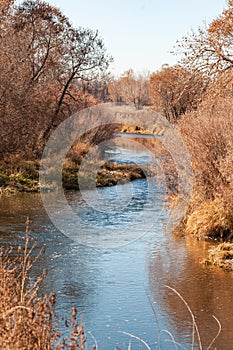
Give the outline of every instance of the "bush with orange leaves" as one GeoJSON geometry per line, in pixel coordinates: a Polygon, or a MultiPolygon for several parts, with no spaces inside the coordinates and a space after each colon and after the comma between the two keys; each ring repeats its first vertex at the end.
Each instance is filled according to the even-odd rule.
{"type": "Polygon", "coordinates": [[[233,34],[233,0],[227,0],[227,7],[217,18],[212,21],[208,27],[200,28],[196,31],[192,31],[189,35],[184,37],[178,44],[178,51],[183,57],[181,62],[187,69],[196,70],[210,77],[214,77],[219,74],[220,71],[225,71],[233,68],[233,42],[232,38],[233,34]]]}
{"type": "Polygon", "coordinates": [[[154,109],[158,112],[162,113],[170,122],[175,122],[182,115],[197,108],[197,105],[201,102],[205,89],[205,81],[203,76],[198,72],[192,72],[179,65],[171,67],[164,65],[161,71],[153,73],[150,78],[150,94],[154,109]]]}

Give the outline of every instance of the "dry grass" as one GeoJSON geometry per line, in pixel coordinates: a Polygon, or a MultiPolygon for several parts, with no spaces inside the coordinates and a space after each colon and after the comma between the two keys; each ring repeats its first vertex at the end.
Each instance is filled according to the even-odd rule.
{"type": "MultiPolygon", "coordinates": [[[[196,111],[185,115],[176,125],[188,147],[192,159],[192,163],[195,180],[193,193],[189,204],[189,208],[180,226],[176,231],[181,231],[186,234],[190,234],[200,238],[207,238],[222,242],[231,242],[233,238],[233,140],[233,115],[232,92],[232,86],[229,94],[229,83],[227,88],[221,80],[221,89],[216,86],[215,94],[211,89],[206,95],[205,100],[201,103],[196,111]]],[[[233,264],[233,257],[226,252],[222,245],[212,251],[207,259],[208,264],[212,264],[229,269],[233,264]]],[[[231,71],[231,82],[233,77],[231,71]]]]}
{"type": "Polygon", "coordinates": [[[80,165],[84,157],[90,150],[91,146],[89,141],[87,140],[79,140],[76,144],[72,146],[67,155],[67,157],[65,160],[65,165],[67,166],[71,165],[72,166],[76,166],[80,165]]]}
{"type": "Polygon", "coordinates": [[[151,131],[138,126],[127,125],[123,125],[120,129],[119,132],[129,133],[138,134],[149,134],[153,133],[151,131]]]}
{"type": "Polygon", "coordinates": [[[209,265],[214,265],[228,271],[232,271],[233,269],[233,243],[228,243],[224,242],[224,243],[219,244],[209,250],[209,254],[207,258],[203,261],[204,264],[209,265]]]}
{"type": "Polygon", "coordinates": [[[12,260],[10,257],[12,252],[8,251],[4,253],[1,250],[0,259],[0,350],[58,350],[65,349],[70,350],[85,349],[86,339],[83,326],[76,321],[77,313],[75,308],[72,309],[72,313],[70,321],[66,321],[66,325],[70,328],[70,333],[69,337],[63,338],[58,328],[58,320],[54,312],[54,306],[56,297],[54,293],[39,297],[38,295],[41,284],[46,275],[45,270],[34,283],[30,282],[29,274],[34,263],[40,258],[44,251],[44,247],[36,255],[37,248],[36,243],[32,244],[29,237],[29,220],[27,220],[26,229],[25,243],[24,247],[19,247],[17,256],[12,260]]]}
{"type": "Polygon", "coordinates": [[[233,213],[231,209],[226,208],[220,200],[216,199],[211,201],[205,201],[198,206],[190,215],[187,220],[185,229],[185,233],[194,235],[198,238],[209,238],[223,241],[230,240],[233,234],[233,213]]]}
{"type": "Polygon", "coordinates": [[[215,96],[216,97],[207,96],[206,100],[200,105],[197,111],[187,115],[182,119],[177,126],[188,146],[192,158],[192,162],[195,179],[193,195],[191,200],[187,217],[185,219],[186,227],[185,232],[189,234],[193,234],[199,237],[208,237],[221,240],[227,240],[231,239],[233,231],[233,171],[233,141],[232,137],[233,131],[233,108],[232,101],[229,97],[215,96]]]}

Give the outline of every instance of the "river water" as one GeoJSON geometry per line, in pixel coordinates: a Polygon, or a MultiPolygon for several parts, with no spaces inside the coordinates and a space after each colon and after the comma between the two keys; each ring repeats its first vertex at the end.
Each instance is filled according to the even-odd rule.
{"type": "MultiPolygon", "coordinates": [[[[101,188],[99,194],[110,204],[117,195],[117,190],[121,193],[131,193],[130,200],[123,210],[110,216],[103,212],[90,211],[79,192],[70,192],[66,194],[67,199],[74,211],[79,208],[84,219],[101,228],[102,235],[97,238],[106,244],[95,246],[96,236],[90,245],[81,244],[62,234],[51,222],[44,208],[39,194],[17,194],[0,200],[0,234],[1,244],[5,246],[16,246],[23,242],[26,216],[31,216],[31,237],[47,247],[45,254],[38,262],[33,272],[35,276],[44,269],[48,269],[48,275],[44,282],[42,292],[56,291],[57,295],[56,311],[60,317],[69,316],[72,305],[76,307],[85,324],[90,349],[94,342],[90,333],[96,338],[100,350],[118,349],[127,349],[130,342],[132,349],[146,349],[142,342],[122,333],[126,332],[144,340],[153,349],[192,349],[192,320],[186,307],[179,297],[168,286],[180,293],[194,313],[199,331],[203,349],[207,349],[218,330],[218,326],[212,315],[218,318],[223,330],[211,349],[226,350],[233,350],[233,274],[211,267],[205,267],[200,263],[210,245],[206,242],[198,242],[193,239],[175,237],[164,229],[167,215],[163,208],[165,191],[156,183],[150,186],[150,180],[144,179],[110,188],[101,188]],[[122,234],[129,222],[134,223],[137,218],[136,236],[128,242],[122,234]],[[118,228],[120,245],[112,247],[108,232],[113,226],[118,228]],[[146,226],[137,219],[145,210],[149,210],[152,225],[146,226]],[[175,345],[168,333],[169,331],[179,345],[175,345]],[[157,200],[151,201],[148,189],[157,200]]],[[[149,159],[149,154],[120,149],[114,156],[124,162],[138,156],[142,162],[149,159]]],[[[84,229],[76,228],[79,236],[85,235],[84,229]]],[[[112,149],[108,153],[114,157],[112,149]]]]}

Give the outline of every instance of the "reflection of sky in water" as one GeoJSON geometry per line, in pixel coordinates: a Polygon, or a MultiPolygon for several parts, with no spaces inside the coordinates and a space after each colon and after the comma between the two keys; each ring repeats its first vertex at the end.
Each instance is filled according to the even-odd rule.
{"type": "Polygon", "coordinates": [[[148,152],[144,151],[134,151],[130,150],[130,149],[117,147],[115,148],[111,147],[113,148],[107,148],[105,151],[105,159],[110,162],[115,162],[119,164],[132,164],[145,165],[149,164],[151,159],[151,156],[148,152]]]}
{"type": "MultiPolygon", "coordinates": [[[[158,329],[168,329],[186,349],[191,349],[191,336],[190,317],[184,305],[163,286],[169,285],[177,289],[188,302],[195,313],[205,348],[217,330],[212,314],[218,317],[222,324],[222,333],[216,345],[217,349],[232,350],[232,302],[233,276],[222,271],[206,268],[199,264],[206,250],[205,243],[190,241],[188,246],[186,239],[176,239],[169,234],[164,234],[161,220],[157,221],[151,230],[134,242],[117,249],[95,249],[72,242],[52,225],[43,208],[38,194],[21,194],[0,200],[0,234],[1,244],[14,245],[22,244],[26,217],[30,216],[32,223],[32,237],[38,239],[39,245],[46,244],[47,248],[44,256],[37,263],[34,269],[32,278],[46,268],[48,275],[42,287],[42,293],[56,291],[57,295],[56,310],[59,316],[69,315],[72,306],[76,306],[83,317],[87,332],[91,331],[96,338],[100,350],[119,348],[127,349],[130,341],[132,350],[145,349],[141,343],[117,332],[122,331],[131,333],[147,341],[152,350],[175,350],[175,345],[168,341],[169,337],[163,334],[160,346],[158,344],[158,329]]],[[[123,193],[127,193],[126,188],[130,187],[131,191],[123,209],[111,215],[103,210],[90,209],[78,192],[69,192],[66,197],[75,212],[78,206],[85,221],[107,229],[115,226],[120,234],[124,231],[124,223],[135,221],[143,210],[148,209],[151,221],[159,214],[164,203],[162,199],[163,191],[155,185],[150,192],[147,180],[139,180],[130,184],[120,185],[123,190],[120,197],[124,198],[123,193]]],[[[94,196],[99,194],[103,200],[101,209],[108,208],[108,204],[119,205],[116,195],[119,187],[98,188],[94,196]]],[[[113,156],[120,157],[123,153],[123,160],[135,158],[135,151],[125,150],[113,156]]],[[[143,162],[148,155],[138,150],[136,159],[143,162]]],[[[71,223],[64,217],[67,227],[71,223]]],[[[93,344],[89,336],[89,349],[93,344]]],[[[101,239],[105,239],[104,230],[101,239]]],[[[80,235],[85,234],[80,228],[80,235]]]]}
{"type": "MultiPolygon", "coordinates": [[[[130,186],[132,191],[125,206],[122,207],[122,203],[123,199],[118,197],[118,192],[116,186],[112,187],[107,191],[102,188],[97,188],[97,193],[101,196],[101,200],[104,204],[101,206],[101,210],[96,209],[84,203],[81,210],[79,209],[78,214],[81,215],[83,222],[97,226],[103,226],[107,227],[112,226],[116,227],[123,226],[124,224],[134,220],[140,213],[144,208],[145,205],[149,206],[149,202],[147,204],[148,192],[147,180],[143,180],[139,182],[134,182],[131,184],[121,185],[122,188],[130,186]],[[110,201],[112,206],[116,209],[111,211],[110,201]]],[[[75,213],[77,208],[77,207],[74,201],[71,205],[75,213]]]]}
{"type": "Polygon", "coordinates": [[[107,188],[99,188],[95,191],[88,191],[88,198],[92,196],[97,198],[90,203],[80,200],[80,192],[74,192],[67,197],[72,213],[67,224],[67,219],[66,210],[61,210],[57,216],[60,227],[64,228],[67,236],[72,239],[82,244],[86,244],[92,247],[111,248],[121,246],[137,239],[149,231],[153,230],[153,227],[157,225],[156,222],[160,220],[162,216],[165,216],[162,198],[164,194],[163,190],[159,189],[153,179],[141,179],[134,182],[107,188]],[[101,204],[98,200],[99,193],[101,193],[101,204]],[[120,198],[116,197],[120,188],[120,198]]]}

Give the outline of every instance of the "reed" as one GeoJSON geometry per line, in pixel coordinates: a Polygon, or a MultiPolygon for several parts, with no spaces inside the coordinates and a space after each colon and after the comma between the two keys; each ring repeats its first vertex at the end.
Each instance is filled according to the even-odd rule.
{"type": "Polygon", "coordinates": [[[19,247],[16,256],[12,258],[14,252],[10,249],[0,252],[0,346],[1,350],[59,350],[64,349],[69,350],[86,349],[87,343],[83,325],[77,321],[77,310],[73,307],[71,313],[70,320],[66,320],[65,324],[69,329],[69,335],[64,337],[59,330],[59,321],[54,311],[54,307],[56,300],[55,292],[48,295],[39,296],[40,287],[46,275],[46,271],[43,271],[36,281],[32,283],[29,275],[33,266],[45,251],[44,247],[38,250],[37,244],[30,241],[29,230],[29,219],[27,219],[26,226],[26,233],[23,247],[19,247]]]}
{"type": "MultiPolygon", "coordinates": [[[[215,350],[216,348],[214,344],[221,332],[221,325],[218,319],[213,315],[212,316],[215,320],[218,326],[218,330],[216,334],[208,345],[204,347],[202,341],[199,330],[194,313],[187,302],[183,297],[176,289],[169,286],[164,286],[175,294],[183,303],[187,309],[190,315],[192,324],[192,330],[190,336],[190,349],[193,350],[215,350]]],[[[169,339],[165,340],[173,345],[175,350],[182,349],[187,349],[182,346],[179,342],[177,342],[173,334],[169,330],[165,329],[158,329],[158,344],[154,350],[162,350],[161,339],[161,334],[163,333],[168,334],[169,339]]],[[[136,339],[140,344],[144,346],[145,349],[150,350],[154,349],[146,341],[139,337],[128,332],[122,331],[121,333],[133,339],[136,339]]],[[[152,308],[155,314],[156,323],[158,327],[157,320],[156,311],[152,308]]],[[[128,349],[131,349],[131,344],[129,343],[128,349]]],[[[118,350],[123,350],[119,348],[118,348],[118,350]]]]}

